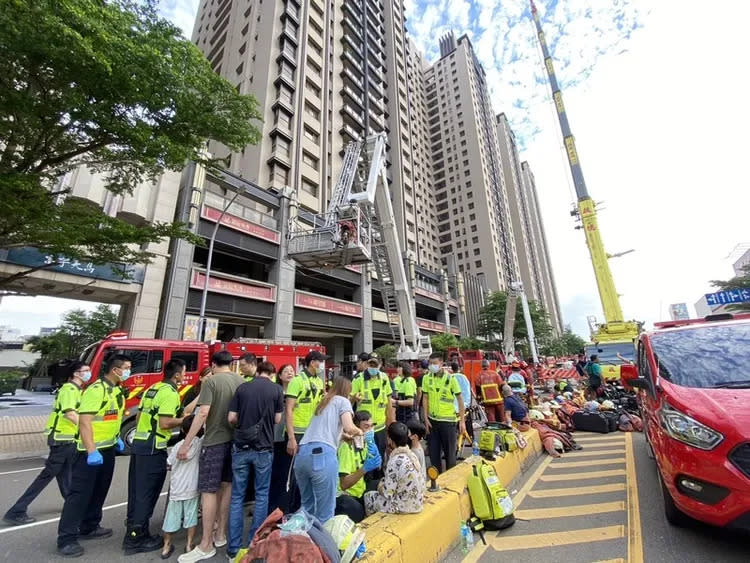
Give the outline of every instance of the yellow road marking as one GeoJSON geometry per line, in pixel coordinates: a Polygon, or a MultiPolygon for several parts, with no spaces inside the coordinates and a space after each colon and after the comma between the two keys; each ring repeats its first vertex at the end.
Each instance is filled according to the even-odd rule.
{"type": "Polygon", "coordinates": [[[603,560],[595,562],[596,563],[625,563],[625,560],[622,558],[616,558],[618,559],[603,560]]]}
{"type": "Polygon", "coordinates": [[[584,457],[590,457],[602,455],[620,455],[626,452],[622,449],[613,449],[609,450],[605,450],[589,451],[591,450],[569,452],[564,455],[577,458],[584,457]]]}
{"type": "Polygon", "coordinates": [[[604,460],[595,460],[571,462],[566,461],[567,457],[563,456],[550,466],[550,469],[555,469],[577,467],[597,467],[605,465],[625,464],[626,460],[624,457],[604,460]]]}
{"type": "Polygon", "coordinates": [[[642,535],[639,506],[639,502],[637,480],[635,462],[632,439],[632,434],[628,433],[626,438],[627,480],[628,525],[628,563],[643,563],[644,559],[643,554],[642,535]]]}
{"type": "Polygon", "coordinates": [[[621,511],[625,510],[625,501],[601,503],[550,508],[521,510],[516,510],[515,514],[517,518],[529,520],[553,518],[573,516],[581,516],[621,511]]]}
{"type": "Polygon", "coordinates": [[[547,482],[564,481],[579,481],[583,478],[596,478],[622,476],[626,475],[625,470],[619,469],[614,470],[590,471],[565,474],[546,475],[541,477],[541,481],[547,482]]]}
{"type": "Polygon", "coordinates": [[[603,435],[599,434],[578,436],[574,434],[573,437],[576,442],[586,442],[604,440],[615,441],[620,440],[625,438],[624,433],[620,433],[613,435],[603,435]]]}
{"type": "Polygon", "coordinates": [[[502,535],[495,538],[491,541],[493,549],[500,551],[509,551],[536,548],[553,547],[573,544],[612,540],[624,537],[625,531],[622,525],[579,530],[572,530],[560,532],[532,534],[513,536],[502,535]]]}
{"type": "Polygon", "coordinates": [[[518,492],[513,499],[514,508],[517,509],[521,504],[532,488],[550,464],[553,458],[547,456],[540,464],[539,466],[518,492]]]}
{"type": "Polygon", "coordinates": [[[601,444],[622,445],[624,442],[624,437],[615,439],[611,438],[592,438],[576,440],[575,441],[587,447],[588,447],[594,444],[601,444]]]}
{"type": "Polygon", "coordinates": [[[583,443],[583,451],[590,451],[596,449],[619,448],[624,448],[625,444],[624,440],[615,441],[611,441],[597,442],[587,442],[583,443]]]}
{"type": "Polygon", "coordinates": [[[594,486],[574,487],[551,489],[547,489],[531,491],[527,494],[533,498],[546,498],[566,496],[574,496],[623,491],[627,488],[624,483],[611,484],[594,486]]]}

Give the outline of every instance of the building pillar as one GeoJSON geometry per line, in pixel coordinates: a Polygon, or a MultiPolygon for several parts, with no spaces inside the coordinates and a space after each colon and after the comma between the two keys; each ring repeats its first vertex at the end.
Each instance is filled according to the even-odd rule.
{"type": "Polygon", "coordinates": [[[276,301],[273,317],[265,323],[264,332],[264,338],[279,340],[292,340],[294,304],[296,265],[293,259],[287,257],[287,251],[289,220],[292,215],[296,213],[297,206],[294,191],[288,186],[281,192],[278,222],[281,238],[281,244],[279,258],[272,267],[269,276],[269,282],[276,285],[276,301]]]}
{"type": "Polygon", "coordinates": [[[361,327],[359,331],[355,333],[353,340],[353,353],[358,354],[362,352],[368,352],[372,351],[373,345],[372,303],[372,282],[370,277],[369,268],[365,267],[361,275],[361,284],[354,292],[353,301],[362,305],[362,312],[361,327]]]}

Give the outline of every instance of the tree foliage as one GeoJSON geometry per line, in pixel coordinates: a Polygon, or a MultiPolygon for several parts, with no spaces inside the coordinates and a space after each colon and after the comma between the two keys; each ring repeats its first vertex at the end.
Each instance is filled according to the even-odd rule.
{"type": "Polygon", "coordinates": [[[433,352],[444,353],[449,348],[458,347],[458,340],[456,336],[450,333],[442,333],[436,334],[430,336],[433,352]]]}
{"type": "Polygon", "coordinates": [[[397,353],[397,349],[395,345],[391,344],[385,344],[375,349],[374,351],[381,358],[382,366],[385,367],[394,363],[396,358],[397,353]]]}
{"type": "Polygon", "coordinates": [[[488,349],[487,343],[483,341],[473,337],[462,337],[459,342],[459,348],[462,350],[471,350],[488,349]]]}
{"type": "Polygon", "coordinates": [[[45,252],[97,264],[110,262],[145,263],[153,256],[143,248],[166,237],[190,236],[180,224],[131,224],[106,215],[93,202],[64,198],[70,188],[60,181],[66,173],[82,165],[104,175],[107,188],[116,194],[128,193],[137,185],[154,180],[166,170],[180,170],[188,160],[201,160],[200,148],[210,138],[235,151],[258,141],[260,134],[253,121],[261,118],[255,98],[239,94],[233,85],[217,75],[203,55],[173,24],[159,17],[153,1],[123,0],[0,0],[4,24],[0,28],[0,211],[0,250],[33,245],[45,252]]]}
{"type": "MultiPolygon", "coordinates": [[[[480,312],[480,317],[478,329],[479,333],[488,337],[494,334],[502,334],[504,330],[505,314],[508,296],[506,291],[497,291],[490,294],[485,305],[480,312]]],[[[552,335],[552,328],[545,310],[537,301],[528,301],[529,309],[536,340],[540,347],[548,342],[552,335]]],[[[528,334],[521,305],[519,301],[516,308],[514,335],[514,340],[528,340],[528,334]]]]}
{"type": "MultiPolygon", "coordinates": [[[[750,263],[741,268],[741,274],[727,281],[715,280],[711,281],[712,285],[718,288],[719,291],[724,291],[740,289],[750,290],[750,263]]],[[[731,311],[745,312],[750,311],[750,303],[735,303],[727,306],[727,309],[731,311]]]]}
{"type": "Polygon", "coordinates": [[[542,347],[542,354],[556,356],[568,356],[577,354],[583,351],[586,343],[584,339],[572,332],[571,328],[567,326],[559,337],[553,338],[542,347]]]}
{"type": "Polygon", "coordinates": [[[59,360],[77,358],[87,346],[103,338],[117,327],[118,317],[117,313],[108,305],[99,305],[94,311],[88,312],[81,309],[76,309],[69,311],[64,315],[60,329],[54,334],[47,336],[37,336],[30,339],[31,350],[40,353],[44,361],[54,362],[59,360]]]}

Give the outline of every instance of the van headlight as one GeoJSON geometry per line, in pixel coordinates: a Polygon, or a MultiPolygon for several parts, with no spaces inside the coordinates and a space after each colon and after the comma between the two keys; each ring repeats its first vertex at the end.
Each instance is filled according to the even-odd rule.
{"type": "Polygon", "coordinates": [[[711,450],[718,446],[725,437],[716,431],[690,417],[680,411],[669,405],[665,405],[661,410],[661,417],[662,425],[670,436],[679,441],[696,448],[704,450],[711,450]]]}

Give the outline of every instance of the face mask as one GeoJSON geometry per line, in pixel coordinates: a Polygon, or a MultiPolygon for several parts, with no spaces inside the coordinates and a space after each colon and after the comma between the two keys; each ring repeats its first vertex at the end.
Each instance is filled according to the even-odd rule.
{"type": "Polygon", "coordinates": [[[434,373],[438,373],[440,370],[440,365],[430,364],[429,367],[430,372],[434,373]]]}
{"type": "Polygon", "coordinates": [[[131,370],[129,369],[127,370],[122,370],[121,376],[120,377],[120,381],[123,382],[130,378],[131,374],[131,370]]]}
{"type": "Polygon", "coordinates": [[[77,375],[82,381],[83,383],[87,383],[91,378],[91,374],[90,370],[85,372],[81,372],[77,375]]]}
{"type": "Polygon", "coordinates": [[[364,432],[364,437],[365,441],[369,443],[374,442],[374,430],[371,429],[365,433],[364,432]]]}
{"type": "Polygon", "coordinates": [[[378,375],[379,371],[379,368],[369,367],[367,370],[368,374],[372,376],[378,375]]]}

